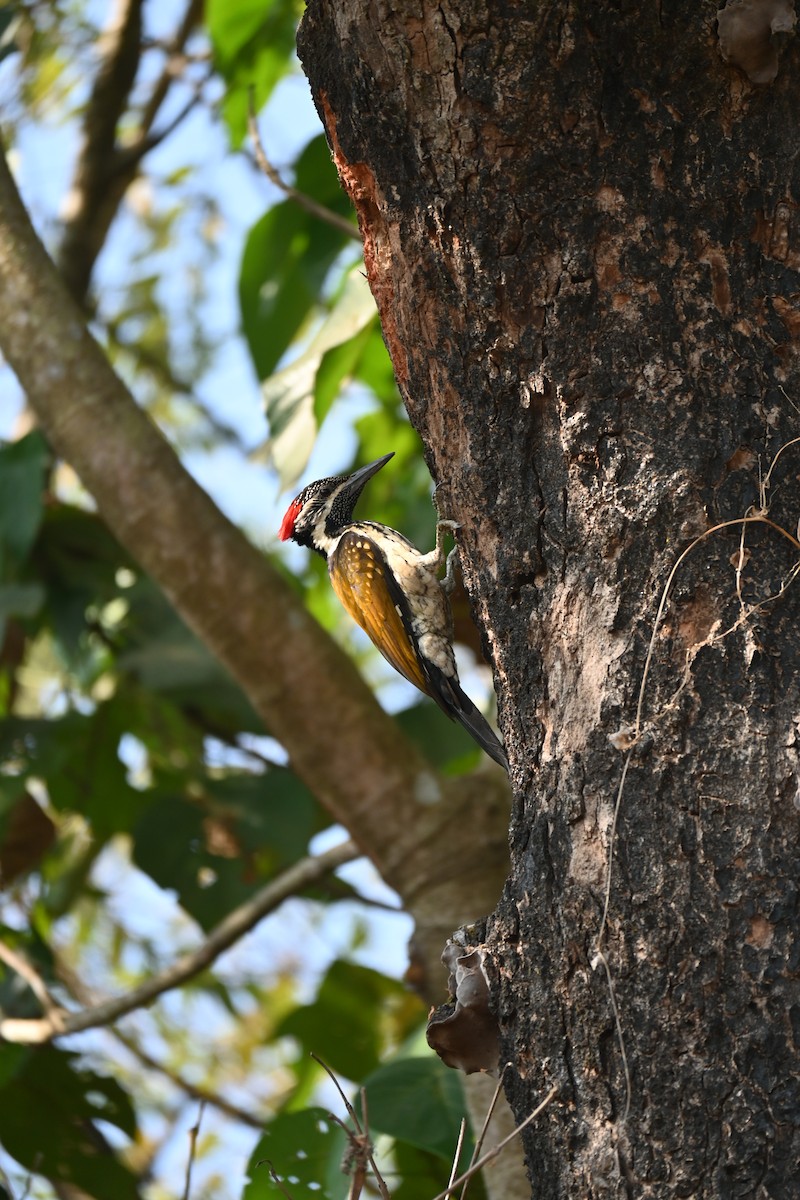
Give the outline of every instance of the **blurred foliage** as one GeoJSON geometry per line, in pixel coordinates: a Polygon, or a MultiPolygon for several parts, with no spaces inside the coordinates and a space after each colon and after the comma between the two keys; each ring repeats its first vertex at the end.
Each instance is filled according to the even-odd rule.
{"type": "MultiPolygon", "coordinates": [[[[331,819],[293,773],[245,696],[121,547],[38,432],[21,432],[0,454],[0,941],[32,965],[57,1002],[69,1008],[130,988],[168,965],[308,850],[331,819]]],[[[357,961],[362,950],[398,926],[361,899],[357,885],[333,877],[280,909],[249,940],[182,989],[107,1031],[40,1048],[0,1042],[0,1193],[52,1197],[48,1179],[95,1197],[162,1199],[182,1193],[183,1133],[204,1090],[212,1095],[198,1144],[193,1200],[277,1195],[266,1159],[294,1196],[345,1197],[351,1182],[340,1170],[346,1135],[318,1104],[321,1097],[344,1113],[313,1053],[325,1061],[351,1093],[365,1085],[371,1125],[393,1197],[425,1200],[446,1184],[461,1113],[460,1083],[421,1043],[424,1008],[404,985],[357,961]]],[[[432,544],[434,515],[420,444],[404,415],[354,240],[282,198],[257,219],[240,248],[239,319],[271,429],[262,450],[286,487],[303,473],[320,427],[333,431],[353,464],[395,451],[392,469],[370,483],[370,515],[399,527],[422,547],[432,544]]],[[[242,455],[242,437],[219,402],[212,407],[197,398],[222,349],[218,323],[209,318],[209,269],[222,252],[219,200],[199,164],[164,152],[154,168],[146,158],[114,227],[92,309],[93,327],[116,367],[182,452],[227,447],[242,455]]],[[[260,108],[294,62],[295,0],[210,0],[173,85],[177,109],[194,92],[209,143],[224,125],[231,156],[242,143],[251,89],[260,108]]],[[[4,136],[21,154],[28,130],[38,125],[78,130],[98,53],[98,6],[81,0],[0,4],[0,58],[4,74],[4,136]]],[[[293,577],[315,617],[356,655],[370,678],[386,682],[389,670],[343,615],[330,590],[323,561],[309,555],[293,577]]],[[[477,759],[472,741],[427,701],[398,715],[406,732],[443,772],[467,770],[477,759]]],[[[340,216],[353,217],[320,134],[302,148],[290,177],[294,186],[340,216]]],[[[129,119],[134,123],[166,58],[162,11],[159,33],[147,28],[129,119]]],[[[0,1011],[8,1018],[40,1016],[41,999],[5,961],[0,967],[0,1011]]],[[[57,247],[57,228],[46,224],[42,234],[57,247]]],[[[170,5],[174,28],[185,9],[170,5]]]]}

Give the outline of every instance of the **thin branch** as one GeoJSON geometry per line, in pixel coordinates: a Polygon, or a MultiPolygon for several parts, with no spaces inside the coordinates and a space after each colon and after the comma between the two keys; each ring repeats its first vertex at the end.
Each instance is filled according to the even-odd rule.
{"type": "Polygon", "coordinates": [[[150,131],[173,83],[181,75],[185,63],[184,48],[193,30],[201,18],[203,10],[203,0],[190,0],[183,17],[174,35],[163,48],[168,57],[161,74],[155,84],[147,101],[143,107],[139,123],[140,134],[145,135],[150,131]]]}
{"type": "Polygon", "coordinates": [[[459,1162],[463,1146],[466,1129],[466,1119],[462,1117],[456,1147],[453,1159],[450,1176],[448,1182],[448,1188],[451,1189],[457,1174],[459,1162]]]}
{"type": "Polygon", "coordinates": [[[159,996],[195,977],[287,898],[305,889],[331,871],[359,856],[359,851],[353,842],[347,841],[316,857],[309,857],[294,865],[227,916],[195,951],[185,955],[170,967],[123,995],[74,1013],[49,1014],[39,1019],[20,1019],[10,1018],[0,1021],[0,1037],[8,1041],[29,1044],[48,1042],[56,1037],[110,1024],[126,1014],[149,1004],[159,996]]]}
{"type": "MultiPolygon", "coordinates": [[[[479,1134],[476,1140],[470,1164],[470,1169],[478,1159],[488,1131],[489,1126],[501,1093],[506,1072],[511,1064],[507,1062],[500,1073],[493,1096],[488,1108],[479,1134]]],[[[460,1199],[465,1200],[466,1195],[471,1177],[465,1180],[460,1199]]]]}
{"type": "Polygon", "coordinates": [[[197,1142],[205,1106],[202,1102],[199,1107],[197,1121],[192,1127],[189,1132],[190,1144],[186,1170],[184,1194],[183,1200],[190,1200],[191,1194],[191,1176],[197,1149],[197,1142]]]}
{"type": "Polygon", "coordinates": [[[130,179],[143,158],[173,133],[195,108],[205,85],[212,76],[211,69],[207,74],[196,82],[189,97],[183,106],[170,121],[157,131],[138,134],[134,139],[118,149],[114,166],[115,172],[130,179]]]}
{"type": "Polygon", "coordinates": [[[59,270],[75,300],[84,305],[93,269],[126,190],[135,177],[141,159],[175,129],[194,107],[208,75],[198,82],[186,104],[162,131],[150,132],[171,87],[185,65],[181,51],[202,14],[201,0],[191,0],[168,48],[168,59],[143,108],[137,129],[128,145],[119,145],[116,131],[129,103],[144,46],[142,35],[142,0],[118,0],[113,14],[99,41],[102,56],[84,116],[82,145],[67,199],[67,213],[58,259],[59,270]]]}
{"type": "Polygon", "coordinates": [[[444,1200],[455,1192],[459,1187],[496,1157],[544,1111],[557,1095],[559,1090],[558,1086],[553,1086],[545,1098],[527,1118],[508,1135],[493,1147],[464,1173],[456,1179],[444,1190],[437,1195],[433,1200],[444,1200]]]}
{"type": "Polygon", "coordinates": [[[62,1011],[56,1000],[52,996],[42,977],[22,954],[15,951],[4,943],[0,941],[0,959],[26,983],[40,1004],[50,1020],[58,1026],[62,1020],[62,1011]]]}
{"type": "Polygon", "coordinates": [[[87,293],[92,270],[127,184],[114,179],[117,126],[127,106],[140,62],[143,0],[117,0],[110,19],[98,42],[101,58],[84,115],[82,145],[67,199],[67,214],[58,259],[59,269],[73,297],[82,305],[87,293]]]}
{"type": "Polygon", "coordinates": [[[333,1114],[329,1114],[348,1137],[352,1149],[359,1158],[366,1158],[372,1168],[379,1193],[383,1200],[390,1200],[387,1186],[376,1164],[370,1139],[366,1113],[366,1093],[362,1087],[361,1094],[362,1106],[365,1116],[363,1125],[354,1107],[348,1099],[332,1069],[315,1053],[311,1051],[310,1056],[319,1064],[330,1078],[339,1094],[349,1118],[352,1122],[355,1129],[355,1133],[347,1128],[344,1122],[333,1114]]]}
{"type": "Polygon", "coordinates": [[[271,1181],[275,1184],[284,1196],[290,1200],[294,1200],[290,1192],[284,1186],[271,1161],[269,1160],[261,1160],[255,1165],[258,1166],[263,1162],[267,1166],[271,1181]]]}
{"type": "Polygon", "coordinates": [[[361,236],[356,226],[343,217],[322,205],[309,196],[286,183],[268,158],[261,140],[254,109],[252,91],[249,99],[248,122],[248,130],[254,149],[255,158],[259,167],[269,180],[300,207],[332,227],[361,243],[361,236]]]}
{"type": "MultiPolygon", "coordinates": [[[[209,1089],[191,1083],[174,1070],[148,1053],[133,1037],[118,1028],[109,1031],[116,1040],[147,1069],[161,1075],[192,1100],[211,1106],[233,1119],[258,1131],[263,1131],[266,1118],[244,1109],[209,1089]]],[[[56,970],[60,980],[74,998],[86,1009],[101,1002],[98,996],[89,989],[66,962],[56,955],[56,970]]]]}
{"type": "Polygon", "coordinates": [[[190,1082],[168,1066],[153,1057],[131,1037],[115,1028],[111,1033],[144,1067],[163,1076],[190,1098],[201,1104],[211,1106],[233,1119],[259,1132],[263,1132],[267,1117],[261,1118],[253,1112],[243,1109],[218,1093],[190,1082]]]}

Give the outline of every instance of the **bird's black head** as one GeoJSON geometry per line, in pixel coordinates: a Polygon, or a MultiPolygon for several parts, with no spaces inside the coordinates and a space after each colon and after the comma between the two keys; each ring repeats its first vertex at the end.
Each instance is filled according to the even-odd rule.
{"type": "Polygon", "coordinates": [[[327,556],[329,549],[345,527],[351,522],[356,503],[365,485],[393,456],[392,452],[347,476],[339,476],[319,480],[309,485],[299,494],[286,511],[279,532],[280,539],[284,541],[290,538],[299,544],[310,547],[327,556]]]}

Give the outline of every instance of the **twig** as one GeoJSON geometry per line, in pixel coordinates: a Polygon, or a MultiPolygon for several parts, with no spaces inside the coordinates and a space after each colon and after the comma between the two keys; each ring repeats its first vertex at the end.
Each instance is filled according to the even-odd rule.
{"type": "Polygon", "coordinates": [[[191,1083],[167,1065],[156,1060],[133,1039],[128,1034],[116,1029],[110,1032],[146,1068],[163,1076],[187,1096],[201,1104],[214,1107],[227,1116],[259,1132],[263,1132],[266,1119],[240,1107],[219,1094],[208,1089],[191,1083]]]}
{"type": "Polygon", "coordinates": [[[632,1100],[632,1084],[623,1031],[615,994],[610,966],[604,953],[600,948],[596,948],[590,965],[594,971],[601,964],[605,971],[610,1000],[618,1041],[624,1074],[626,1093],[626,1101],[621,1121],[626,1121],[629,1114],[632,1100]]]}
{"type": "Polygon", "coordinates": [[[117,128],[131,97],[144,45],[142,38],[142,0],[117,0],[109,22],[99,41],[102,56],[84,116],[82,145],[69,190],[69,210],[58,255],[59,269],[73,297],[83,306],[94,266],[124,194],[136,174],[140,160],[176,128],[196,104],[205,80],[199,80],[184,108],[159,131],[152,133],[152,126],[179,72],[176,64],[182,64],[181,51],[202,13],[202,0],[190,0],[180,24],[168,47],[168,60],[143,107],[135,134],[127,145],[118,145],[117,128]]]}
{"type": "Polygon", "coordinates": [[[444,1190],[437,1195],[433,1200],[444,1200],[451,1195],[464,1183],[504,1150],[506,1146],[536,1119],[552,1101],[560,1089],[554,1085],[545,1098],[529,1116],[507,1136],[473,1164],[465,1173],[456,1179],[444,1190]]]}
{"type": "MultiPolygon", "coordinates": [[[[486,1113],[480,1132],[476,1141],[470,1161],[470,1168],[477,1161],[486,1136],[488,1131],[489,1125],[501,1093],[503,1082],[510,1063],[505,1063],[498,1079],[493,1096],[486,1113]]],[[[465,1180],[460,1199],[465,1200],[466,1194],[471,1177],[465,1180]]]]}
{"type": "Polygon", "coordinates": [[[312,1051],[310,1055],[322,1068],[332,1081],[341,1098],[346,1111],[355,1128],[355,1134],[338,1118],[332,1113],[332,1118],[346,1134],[357,1157],[366,1157],[373,1171],[377,1187],[382,1200],[390,1200],[388,1188],[376,1164],[370,1139],[368,1125],[366,1119],[366,1095],[363,1088],[361,1092],[362,1105],[365,1115],[365,1120],[363,1126],[356,1111],[344,1092],[335,1074],[321,1058],[312,1051]]]}
{"type": "Polygon", "coordinates": [[[4,943],[0,941],[0,959],[27,984],[51,1021],[59,1027],[63,1020],[63,1012],[61,1008],[52,996],[43,979],[23,955],[13,950],[4,943]]]}
{"type": "Polygon", "coordinates": [[[347,236],[361,243],[361,237],[357,228],[345,218],[322,205],[309,196],[286,183],[266,155],[258,128],[251,89],[248,105],[248,131],[253,144],[256,161],[259,167],[269,180],[289,198],[312,215],[325,222],[347,236]]]}
{"type": "Polygon", "coordinates": [[[157,131],[147,133],[143,132],[117,150],[113,165],[114,172],[130,178],[143,158],[166,139],[186,118],[193,110],[201,96],[204,87],[214,73],[209,69],[206,75],[196,81],[191,94],[183,106],[170,121],[157,131]]]}
{"type": "Polygon", "coordinates": [[[145,135],[150,131],[170,88],[179,74],[178,66],[182,67],[184,59],[184,48],[195,26],[202,17],[203,7],[203,0],[190,0],[183,17],[174,35],[163,48],[167,59],[161,74],[153,87],[149,98],[143,107],[139,123],[140,134],[145,135]]]}
{"type": "MultiPolygon", "coordinates": [[[[261,1132],[264,1127],[265,1119],[236,1105],[224,1097],[203,1087],[191,1083],[167,1065],[157,1060],[140,1046],[133,1037],[119,1029],[112,1029],[110,1034],[123,1046],[146,1068],[163,1076],[187,1096],[196,1101],[213,1107],[237,1121],[261,1132]]],[[[102,1002],[83,982],[66,962],[54,953],[57,976],[73,997],[85,1008],[102,1002]]]]}
{"type": "Polygon", "coordinates": [[[268,1160],[260,1160],[257,1166],[264,1162],[268,1169],[271,1180],[289,1200],[293,1200],[291,1193],[285,1188],[280,1177],[276,1171],[273,1164],[268,1160]]]}
{"type": "MultiPolygon", "coordinates": [[[[9,1200],[14,1200],[14,1192],[10,1181],[7,1174],[4,1169],[0,1166],[0,1183],[7,1194],[9,1200]]],[[[27,1195],[27,1186],[25,1195],[27,1195]]]]}
{"type": "Polygon", "coordinates": [[[79,304],[84,305],[92,270],[125,189],[125,185],[109,186],[114,170],[117,125],[126,107],[138,70],[141,54],[142,0],[117,0],[108,23],[99,40],[101,59],[91,90],[83,121],[83,141],[68,195],[69,211],[58,256],[58,266],[70,292],[79,304]]]}
{"type": "Polygon", "coordinates": [[[183,1200],[190,1200],[191,1192],[191,1178],[194,1161],[196,1156],[197,1144],[202,1118],[204,1113],[205,1103],[200,1103],[196,1124],[189,1131],[190,1146],[187,1162],[184,1193],[183,1200]]]}
{"type": "Polygon", "coordinates": [[[39,1019],[23,1019],[7,1018],[0,1022],[0,1037],[12,1042],[34,1044],[49,1042],[55,1037],[110,1024],[133,1010],[146,1006],[159,996],[196,976],[284,900],[309,886],[334,869],[358,857],[360,852],[353,842],[347,841],[315,857],[309,857],[295,864],[262,888],[255,896],[228,915],[196,950],[182,957],[170,967],[124,995],[74,1013],[67,1013],[55,1020],[49,1015],[39,1019]]]}
{"type": "Polygon", "coordinates": [[[450,1175],[448,1182],[448,1189],[452,1188],[457,1172],[466,1130],[466,1119],[462,1118],[460,1125],[459,1132],[450,1175]]]}

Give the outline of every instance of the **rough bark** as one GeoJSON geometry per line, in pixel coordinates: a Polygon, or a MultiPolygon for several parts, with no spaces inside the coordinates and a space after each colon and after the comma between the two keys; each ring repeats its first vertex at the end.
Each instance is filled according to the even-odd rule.
{"type": "Polygon", "coordinates": [[[800,728],[797,539],[800,412],[800,177],[798,171],[797,45],[776,50],[777,77],[765,87],[721,57],[714,9],[682,0],[662,5],[428,3],[310,0],[299,45],[339,171],[359,213],[371,283],[408,411],[421,435],[449,517],[462,521],[462,565],[494,670],[517,798],[511,828],[512,872],[489,933],[497,1012],[512,1069],[508,1091],[521,1119],[555,1081],[561,1096],[525,1138],[536,1198],[605,1196],[786,1197],[796,1194],[800,1121],[796,846],[800,728]],[[661,591],[680,553],[718,522],[734,521],[767,504],[772,525],[731,526],[704,537],[681,564],[656,638],[637,731],[639,690],[661,591]],[[613,829],[628,729],[638,733],[613,829]],[[609,859],[613,864],[608,921],[601,924],[609,859]],[[764,493],[758,481],[784,445],[764,493]]]}

